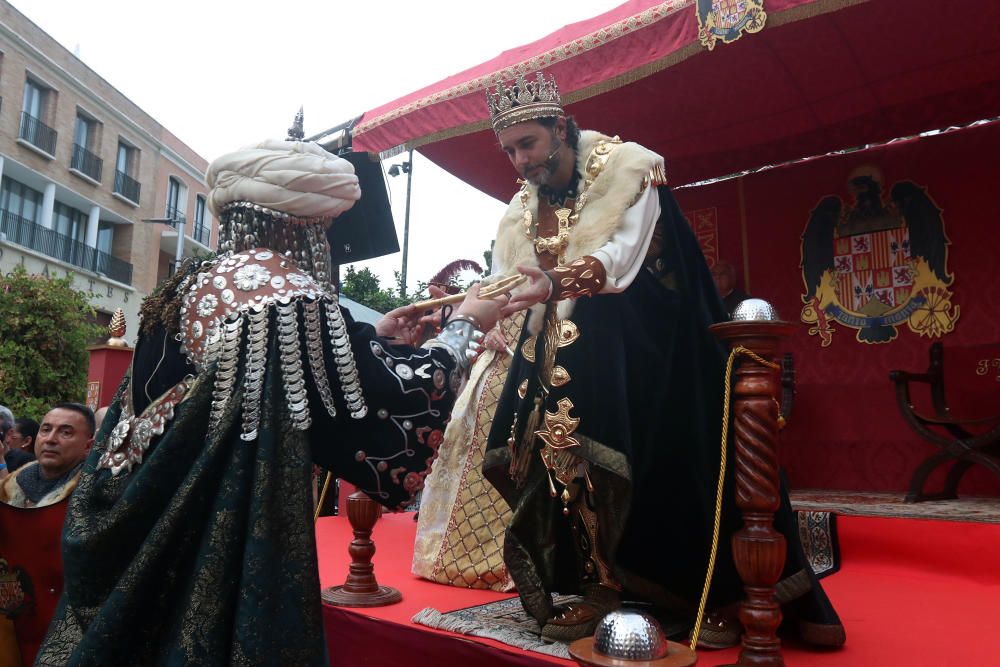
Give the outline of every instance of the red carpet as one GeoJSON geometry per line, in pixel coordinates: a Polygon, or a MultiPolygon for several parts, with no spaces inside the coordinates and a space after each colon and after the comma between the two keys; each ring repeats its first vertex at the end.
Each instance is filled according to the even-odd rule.
{"type": "MultiPolygon", "coordinates": [[[[842,650],[821,653],[790,641],[783,646],[786,663],[791,666],[842,665],[853,667],[886,666],[982,667],[1000,664],[1000,638],[994,628],[1000,616],[1000,525],[859,517],[839,517],[842,570],[823,581],[844,622],[849,640],[842,650]]],[[[331,666],[410,667],[428,665],[455,667],[518,665],[574,664],[569,662],[519,650],[488,640],[455,635],[411,624],[410,617],[427,606],[444,612],[485,603],[508,596],[490,592],[465,590],[423,581],[409,573],[415,527],[412,514],[384,515],[372,534],[376,543],[375,572],[380,583],[395,586],[403,592],[403,602],[387,607],[367,609],[324,608],[331,666]]],[[[345,518],[322,518],[317,525],[321,583],[324,587],[343,583],[349,561],[346,548],[353,536],[345,518]]],[[[734,663],[738,649],[699,652],[699,666],[734,663]]]]}

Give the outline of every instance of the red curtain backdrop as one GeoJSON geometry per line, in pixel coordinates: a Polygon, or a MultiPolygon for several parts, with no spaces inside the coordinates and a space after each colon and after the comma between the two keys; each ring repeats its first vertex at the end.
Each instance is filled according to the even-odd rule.
{"type": "MultiPolygon", "coordinates": [[[[859,166],[874,165],[882,171],[884,196],[897,181],[910,180],[924,188],[941,209],[950,242],[948,268],[954,274],[953,299],[961,313],[953,332],[944,336],[946,386],[954,413],[964,417],[981,417],[1000,412],[1000,369],[991,363],[1000,357],[1000,282],[1000,235],[997,231],[997,185],[1000,180],[1000,123],[894,144],[880,148],[808,161],[706,186],[676,191],[685,212],[714,208],[717,216],[719,257],[732,262],[752,295],[772,301],[784,319],[800,323],[786,349],[794,355],[797,391],[793,414],[781,440],[781,456],[793,487],[888,491],[904,491],[914,468],[924,457],[939,450],[913,433],[899,413],[888,374],[893,368],[921,372],[927,368],[930,339],[920,337],[903,324],[895,341],[876,345],[857,342],[854,330],[835,324],[832,344],[824,349],[799,318],[804,290],[800,265],[800,238],[811,211],[825,195],[839,195],[846,204],[852,201],[846,187],[848,174],[859,166]]],[[[959,492],[972,495],[1000,495],[1000,479],[977,467],[967,474],[959,492]]]]}

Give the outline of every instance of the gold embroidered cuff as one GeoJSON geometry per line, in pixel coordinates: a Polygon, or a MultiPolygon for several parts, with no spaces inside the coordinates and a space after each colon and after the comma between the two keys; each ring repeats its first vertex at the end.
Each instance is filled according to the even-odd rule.
{"type": "Polygon", "coordinates": [[[559,266],[552,269],[548,273],[554,284],[554,290],[550,300],[556,301],[584,296],[591,296],[598,293],[606,283],[606,270],[604,266],[597,258],[588,255],[575,260],[566,266],[559,266]]]}

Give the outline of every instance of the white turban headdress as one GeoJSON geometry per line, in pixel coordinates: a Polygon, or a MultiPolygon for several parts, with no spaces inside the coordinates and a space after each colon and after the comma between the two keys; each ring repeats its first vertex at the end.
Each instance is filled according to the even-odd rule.
{"type": "Polygon", "coordinates": [[[249,202],[299,218],[334,218],[350,208],[361,196],[360,186],[351,163],[324,150],[317,143],[274,140],[266,140],[258,144],[221,156],[210,164],[206,178],[210,190],[208,204],[212,214],[218,217],[226,205],[235,202],[249,202]]]}

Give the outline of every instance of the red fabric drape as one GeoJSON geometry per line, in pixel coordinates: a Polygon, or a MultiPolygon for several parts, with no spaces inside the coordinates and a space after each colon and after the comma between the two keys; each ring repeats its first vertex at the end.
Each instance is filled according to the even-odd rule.
{"type": "Polygon", "coordinates": [[[768,23],[762,31],[708,51],[698,43],[694,3],[634,0],[602,15],[564,28],[537,42],[507,51],[496,58],[365,114],[355,131],[354,149],[380,152],[410,142],[433,161],[485,192],[505,201],[514,191],[512,171],[502,158],[482,159],[495,152],[495,139],[488,128],[484,89],[498,71],[510,79],[516,66],[528,73],[542,68],[556,76],[568,110],[582,125],[637,141],[665,155],[673,185],[721,176],[741,170],[907,135],[933,128],[990,117],[1000,113],[1000,3],[979,3],[974,10],[962,3],[943,3],[926,0],[767,0],[768,23]]]}
{"type": "MultiPolygon", "coordinates": [[[[944,336],[946,387],[956,415],[969,418],[989,416],[1000,411],[1000,367],[979,375],[981,361],[1000,357],[1000,275],[995,266],[1000,253],[1000,235],[995,231],[996,184],[1000,178],[1000,122],[943,135],[889,145],[878,149],[819,159],[702,187],[677,190],[677,197],[685,211],[715,208],[718,220],[720,256],[732,262],[742,278],[745,260],[749,271],[749,293],[771,301],[785,320],[799,322],[804,291],[800,263],[800,238],[810,213],[824,196],[835,195],[850,203],[845,181],[852,170],[863,165],[877,166],[883,174],[883,195],[898,181],[909,180],[923,186],[941,209],[950,242],[949,269],[955,276],[952,291],[961,313],[953,332],[944,336]],[[744,249],[741,221],[745,220],[747,242],[744,249]]],[[[917,463],[937,449],[914,434],[900,416],[888,374],[893,368],[921,372],[927,368],[930,339],[919,337],[903,324],[895,341],[874,346],[856,341],[855,330],[836,324],[831,346],[821,349],[819,337],[807,335],[808,326],[801,323],[786,349],[793,353],[797,375],[794,412],[781,440],[781,457],[794,487],[894,491],[904,490],[917,463]]],[[[959,491],[969,494],[1000,495],[1000,479],[976,467],[968,473],[959,491]]]]}

